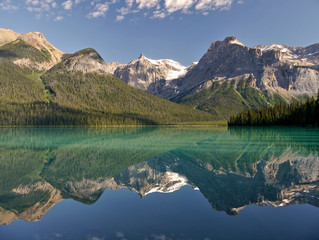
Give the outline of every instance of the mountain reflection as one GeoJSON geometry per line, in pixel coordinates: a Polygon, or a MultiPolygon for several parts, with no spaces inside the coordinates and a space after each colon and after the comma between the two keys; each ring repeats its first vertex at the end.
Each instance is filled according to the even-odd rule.
{"type": "Polygon", "coordinates": [[[8,224],[18,219],[33,221],[39,221],[49,209],[64,199],[71,198],[89,205],[96,202],[105,189],[127,188],[137,193],[142,197],[155,192],[173,192],[186,185],[190,185],[204,195],[215,210],[224,211],[228,214],[235,215],[245,206],[253,204],[264,206],[282,206],[307,203],[319,207],[319,159],[318,155],[319,145],[319,132],[313,129],[265,128],[200,129],[184,128],[116,128],[104,130],[98,129],[2,129],[0,133],[0,224],[8,224]]]}

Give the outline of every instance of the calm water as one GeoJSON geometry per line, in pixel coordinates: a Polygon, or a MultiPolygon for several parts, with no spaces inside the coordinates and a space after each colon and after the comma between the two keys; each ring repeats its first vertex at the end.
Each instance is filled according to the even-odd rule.
{"type": "Polygon", "coordinates": [[[80,129],[61,129],[11,128],[0,130],[0,239],[85,239],[89,240],[112,239],[238,239],[319,239],[319,130],[296,128],[237,128],[233,129],[179,128],[144,128],[80,129]]]}

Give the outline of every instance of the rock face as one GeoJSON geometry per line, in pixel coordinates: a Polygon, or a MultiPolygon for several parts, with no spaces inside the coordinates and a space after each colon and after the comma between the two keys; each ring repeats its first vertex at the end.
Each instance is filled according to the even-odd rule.
{"type": "Polygon", "coordinates": [[[120,66],[115,70],[114,75],[118,77],[129,85],[140,89],[145,90],[155,95],[158,95],[162,88],[170,84],[171,80],[184,76],[187,72],[187,68],[179,63],[175,61],[169,59],[165,59],[155,60],[146,58],[142,53],[139,58],[130,62],[130,63],[120,66]]]}
{"type": "Polygon", "coordinates": [[[61,59],[64,53],[58,49],[54,47],[51,43],[49,43],[43,34],[38,32],[31,32],[29,33],[24,34],[20,36],[19,36],[17,40],[21,40],[26,42],[35,48],[41,51],[45,54],[49,54],[51,56],[51,60],[54,66],[54,64],[56,64],[61,61],[61,59]]]}
{"type": "Polygon", "coordinates": [[[261,91],[267,91],[271,94],[280,94],[284,99],[289,100],[294,96],[303,94],[314,95],[317,91],[319,87],[319,73],[318,69],[319,51],[319,44],[315,44],[305,48],[301,47],[296,48],[282,45],[277,45],[248,47],[239,42],[236,37],[229,37],[222,41],[213,42],[205,55],[200,59],[199,63],[186,74],[185,77],[175,80],[171,86],[172,88],[163,91],[162,95],[167,98],[174,98],[181,92],[185,92],[208,80],[210,80],[216,77],[232,78],[246,74],[251,74],[257,79],[256,86],[261,91]]]}
{"type": "MultiPolygon", "coordinates": [[[[255,88],[263,95],[267,98],[274,96],[278,96],[282,100],[288,102],[298,97],[307,95],[312,96],[316,94],[319,87],[319,44],[315,44],[307,47],[292,47],[274,44],[268,46],[262,45],[254,47],[248,47],[238,41],[235,36],[225,38],[223,41],[217,41],[213,42],[208,50],[198,62],[186,67],[172,60],[155,60],[149,59],[142,55],[136,60],[124,65],[120,66],[115,70],[114,74],[129,85],[139,88],[166,99],[176,101],[182,97],[189,96],[194,93],[194,88],[198,88],[206,82],[217,78],[226,80],[235,78],[239,78],[249,75],[256,80],[255,88]]],[[[267,103],[272,104],[271,100],[267,103]]]]}
{"type": "Polygon", "coordinates": [[[63,63],[69,71],[76,72],[76,71],[80,71],[84,73],[94,72],[113,73],[115,68],[119,66],[119,63],[114,63],[106,64],[102,58],[94,49],[88,48],[75,53],[70,57],[66,58],[63,62],[63,63]]]}

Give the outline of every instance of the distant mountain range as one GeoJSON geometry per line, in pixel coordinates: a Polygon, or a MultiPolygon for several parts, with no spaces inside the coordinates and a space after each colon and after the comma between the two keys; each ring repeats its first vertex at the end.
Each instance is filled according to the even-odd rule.
{"type": "Polygon", "coordinates": [[[207,52],[198,62],[186,67],[172,60],[151,60],[142,55],[138,59],[117,68],[114,73],[118,77],[130,85],[148,91],[153,94],[179,103],[189,105],[197,109],[209,112],[227,119],[232,115],[246,109],[263,107],[277,103],[303,99],[316,94],[319,88],[319,43],[306,47],[292,47],[274,44],[269,46],[262,45],[254,47],[248,47],[243,44],[235,37],[228,37],[224,40],[213,42],[207,52]]]}
{"type": "Polygon", "coordinates": [[[8,112],[7,116],[0,116],[5,124],[33,124],[34,120],[30,120],[30,115],[17,119],[14,112],[25,112],[31,105],[34,109],[33,118],[41,115],[45,120],[35,123],[41,125],[55,122],[60,125],[66,124],[90,125],[113,124],[162,124],[182,122],[193,122],[226,119],[246,109],[264,107],[282,102],[298,101],[315,95],[319,88],[319,43],[306,47],[290,47],[282,45],[247,47],[235,37],[228,37],[222,41],[214,41],[201,59],[187,67],[171,59],[152,60],[141,54],[139,58],[126,64],[106,63],[94,49],[85,49],[73,54],[65,54],[50,44],[41,33],[32,33],[20,34],[8,29],[0,29],[0,73],[2,89],[0,96],[3,112],[8,112]],[[53,113],[59,112],[59,117],[47,117],[53,113]],[[78,115],[82,112],[89,116],[84,119],[78,115]],[[121,83],[119,79],[126,83],[129,87],[121,83]],[[65,112],[70,113],[67,118],[65,112]]]}

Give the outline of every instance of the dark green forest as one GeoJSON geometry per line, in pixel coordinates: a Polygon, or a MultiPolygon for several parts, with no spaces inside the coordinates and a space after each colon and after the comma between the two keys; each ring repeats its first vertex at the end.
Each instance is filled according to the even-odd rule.
{"type": "Polygon", "coordinates": [[[256,126],[279,125],[308,126],[319,126],[319,92],[318,90],[317,99],[314,98],[308,99],[304,102],[294,102],[290,104],[286,104],[282,103],[274,106],[260,109],[251,109],[247,111],[244,111],[233,117],[232,116],[228,122],[228,126],[256,126]]]}

